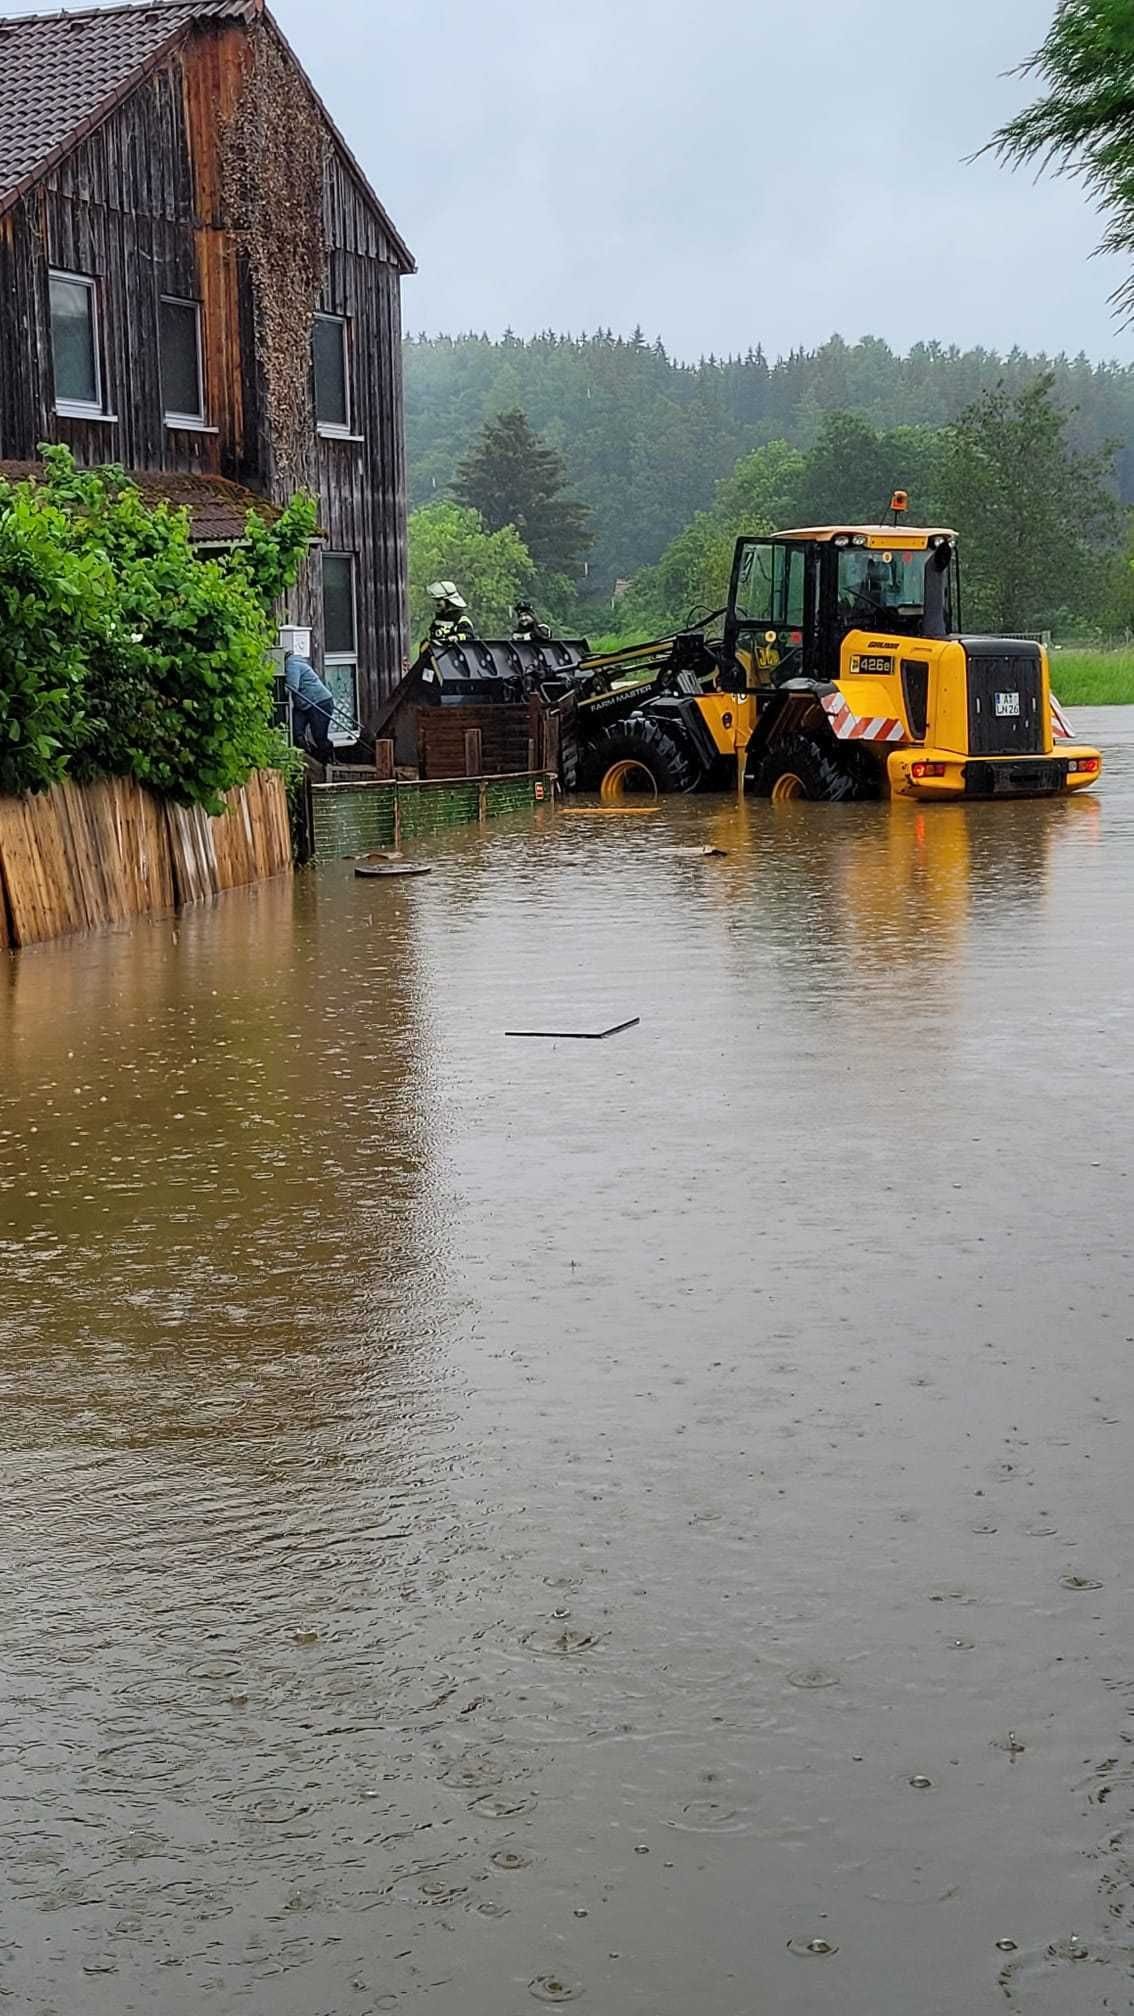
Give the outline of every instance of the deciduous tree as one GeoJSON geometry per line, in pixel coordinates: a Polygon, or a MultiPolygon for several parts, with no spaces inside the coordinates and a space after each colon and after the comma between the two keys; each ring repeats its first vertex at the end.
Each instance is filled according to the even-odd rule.
{"type": "Polygon", "coordinates": [[[474,626],[484,636],[510,635],[512,610],[517,599],[531,589],[535,571],[533,560],[515,528],[508,524],[495,531],[488,530],[478,511],[453,502],[438,502],[411,513],[408,525],[410,608],[413,642],[421,642],[428,630],[433,608],[426,590],[433,581],[449,579],[456,583],[467,601],[474,626]]]}

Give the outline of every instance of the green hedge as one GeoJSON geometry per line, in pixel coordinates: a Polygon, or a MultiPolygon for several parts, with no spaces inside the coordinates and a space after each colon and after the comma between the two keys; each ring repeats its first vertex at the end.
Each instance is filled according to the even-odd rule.
{"type": "Polygon", "coordinates": [[[272,526],[250,512],[243,542],[221,557],[201,555],[193,548],[187,512],[148,505],[120,468],[80,471],[66,448],[47,447],[36,479],[14,484],[0,481],[0,792],[36,791],[66,776],[130,775],[170,798],[219,811],[223,793],[279,758],[279,738],[270,725],[274,602],[294,581],[317,524],[314,501],[297,496],[272,526]]]}

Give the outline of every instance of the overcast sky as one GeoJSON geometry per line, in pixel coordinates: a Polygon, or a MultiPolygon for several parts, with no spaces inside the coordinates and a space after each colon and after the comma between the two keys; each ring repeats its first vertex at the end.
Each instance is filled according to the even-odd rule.
{"type": "Polygon", "coordinates": [[[1074,184],[964,160],[1030,92],[1005,73],[1038,45],[1051,19],[1055,0],[917,0],[898,8],[868,0],[427,0],[274,0],[274,11],[418,260],[420,273],[405,286],[405,323],[410,330],[643,328],[682,357],[763,345],[770,352],[871,332],[904,349],[917,339],[1130,357],[1132,337],[1115,329],[1106,299],[1121,273],[1091,254],[1103,227],[1074,184]]]}

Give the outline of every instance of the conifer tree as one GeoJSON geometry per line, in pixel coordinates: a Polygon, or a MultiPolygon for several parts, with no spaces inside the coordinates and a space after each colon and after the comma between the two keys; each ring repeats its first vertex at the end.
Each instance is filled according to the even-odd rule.
{"type": "Polygon", "coordinates": [[[525,413],[516,407],[486,422],[479,438],[458,468],[453,492],[459,502],[476,510],[490,531],[513,525],[538,567],[544,572],[577,580],[593,540],[588,507],[569,494],[563,457],[532,430],[525,413]]]}

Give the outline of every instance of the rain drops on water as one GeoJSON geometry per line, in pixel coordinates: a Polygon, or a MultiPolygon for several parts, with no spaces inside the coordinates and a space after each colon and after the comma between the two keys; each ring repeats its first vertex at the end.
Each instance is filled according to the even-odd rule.
{"type": "Polygon", "coordinates": [[[1067,1938],[1054,1942],[1048,1949],[1049,1956],[1056,1959],[1079,1961],[1085,1960],[1090,1957],[1088,1948],[1079,1934],[1073,1933],[1067,1938]]]}
{"type": "Polygon", "coordinates": [[[539,2001],[552,2004],[569,2002],[577,1999],[584,1993],[580,1983],[566,1981],[555,1975],[538,1976],[529,1983],[529,1993],[539,2001]]]}
{"type": "Polygon", "coordinates": [[[1005,1752],[1013,1759],[1024,1754],[1026,1746],[1014,1730],[1009,1730],[1005,1737],[993,1739],[993,1747],[1005,1752]]]}

